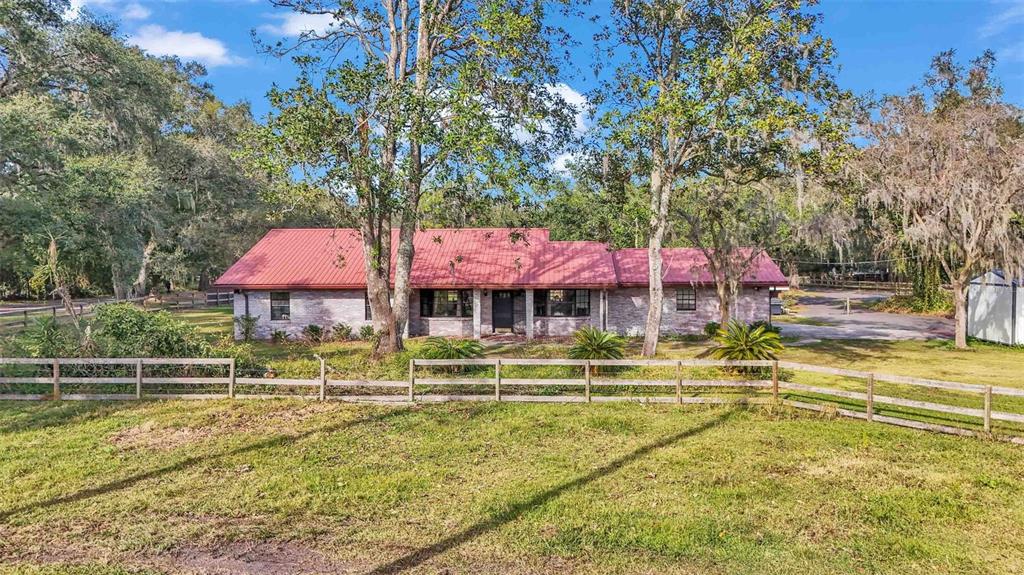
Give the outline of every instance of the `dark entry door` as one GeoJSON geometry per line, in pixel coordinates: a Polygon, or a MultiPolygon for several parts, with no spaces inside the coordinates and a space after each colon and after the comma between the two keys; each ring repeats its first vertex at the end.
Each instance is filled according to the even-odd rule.
{"type": "Polygon", "coordinates": [[[513,292],[505,290],[497,290],[492,292],[492,319],[494,330],[511,330],[514,324],[513,313],[513,292]]]}

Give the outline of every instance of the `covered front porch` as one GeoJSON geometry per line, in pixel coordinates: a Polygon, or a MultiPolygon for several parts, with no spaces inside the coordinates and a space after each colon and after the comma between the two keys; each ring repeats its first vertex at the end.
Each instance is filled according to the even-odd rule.
{"type": "Polygon", "coordinates": [[[501,289],[475,288],[459,290],[415,290],[416,300],[411,307],[413,313],[411,331],[414,335],[436,335],[480,338],[497,334],[513,334],[523,336],[528,340],[543,336],[568,336],[587,324],[603,328],[606,324],[608,295],[606,290],[590,289],[501,289]]]}

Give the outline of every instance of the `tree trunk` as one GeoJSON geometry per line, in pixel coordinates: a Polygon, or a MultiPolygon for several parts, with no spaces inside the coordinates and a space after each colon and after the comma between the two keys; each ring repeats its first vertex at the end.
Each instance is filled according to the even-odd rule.
{"type": "Polygon", "coordinates": [[[719,302],[720,312],[719,324],[723,327],[729,323],[732,311],[731,306],[731,302],[728,285],[726,281],[716,279],[716,293],[719,302]]]}
{"type": "Polygon", "coordinates": [[[798,268],[796,264],[791,262],[788,266],[789,270],[789,279],[788,283],[790,288],[795,290],[800,288],[800,278],[798,268]]]}
{"type": "Polygon", "coordinates": [[[367,287],[367,295],[371,310],[375,335],[375,340],[373,352],[374,358],[401,350],[402,343],[400,334],[396,331],[394,311],[391,304],[390,281],[390,262],[391,230],[386,220],[375,222],[364,219],[361,225],[367,287]]]}
{"type": "Polygon", "coordinates": [[[399,232],[399,244],[396,255],[395,290],[393,307],[394,313],[395,330],[399,335],[398,349],[402,349],[401,337],[409,320],[409,313],[411,289],[410,277],[414,254],[414,246],[413,241],[416,229],[416,221],[415,210],[411,213],[406,213],[403,217],[399,232]]]}
{"type": "Polygon", "coordinates": [[[967,286],[966,282],[956,279],[951,281],[954,294],[955,312],[955,347],[958,349],[967,349],[967,311],[966,290],[967,286]]]}
{"type": "Polygon", "coordinates": [[[651,195],[651,207],[650,236],[648,242],[649,280],[649,300],[648,313],[645,325],[645,334],[642,355],[646,357],[653,357],[656,353],[659,340],[664,294],[662,279],[662,264],[661,249],[666,227],[670,184],[664,173],[664,160],[659,141],[655,146],[653,155],[654,167],[651,173],[650,191],[651,195]]]}
{"type": "Polygon", "coordinates": [[[152,259],[152,255],[156,247],[155,239],[150,238],[143,248],[141,260],[137,274],[134,282],[130,289],[130,297],[133,298],[144,296],[146,292],[146,287],[148,276],[148,268],[152,259]]]}

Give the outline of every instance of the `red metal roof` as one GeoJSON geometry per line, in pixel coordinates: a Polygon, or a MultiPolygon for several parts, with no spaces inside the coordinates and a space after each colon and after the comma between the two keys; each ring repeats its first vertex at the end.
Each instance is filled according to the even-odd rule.
{"type": "MultiPolygon", "coordinates": [[[[664,285],[705,284],[713,284],[714,280],[707,266],[707,258],[699,248],[662,248],[662,280],[664,285]]],[[[619,284],[625,286],[647,286],[649,274],[648,249],[643,248],[617,250],[613,255],[616,272],[619,284]]],[[[750,269],[742,278],[742,283],[746,285],[775,286],[784,286],[788,284],[787,279],[773,260],[763,251],[753,262],[750,269]]]]}
{"type": "MultiPolygon", "coordinates": [[[[580,241],[551,241],[547,229],[473,228],[469,229],[438,229],[418,231],[414,238],[415,254],[411,282],[415,288],[532,288],[615,287],[619,285],[647,285],[647,250],[620,250],[614,253],[603,243],[580,241]]],[[[365,289],[365,270],[359,231],[354,229],[276,229],[269,232],[214,283],[216,287],[242,289],[365,289]]],[[[704,259],[699,250],[686,248],[665,248],[666,283],[692,283],[692,272],[704,259]]],[[[785,284],[785,278],[771,259],[764,255],[750,281],[759,285],[785,284]]],[[[710,274],[699,274],[698,283],[710,283],[710,274]]]]}

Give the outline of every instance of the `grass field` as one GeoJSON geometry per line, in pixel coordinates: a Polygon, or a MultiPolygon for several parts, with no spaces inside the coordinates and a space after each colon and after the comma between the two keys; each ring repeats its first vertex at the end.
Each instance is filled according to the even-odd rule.
{"type": "MultiPolygon", "coordinates": [[[[628,404],[461,404],[382,406],[276,401],[0,403],[0,573],[511,573],[1020,573],[1024,565],[1024,448],[997,442],[949,437],[774,407],[724,409],[628,404]]],[[[943,342],[825,341],[786,348],[782,360],[983,384],[1024,387],[1020,372],[1024,350],[979,343],[964,353],[943,342]]],[[[404,353],[377,363],[364,342],[253,344],[253,353],[281,373],[309,377],[318,369],[313,353],[324,355],[336,377],[402,379],[423,340],[412,339],[404,353]]],[[[488,355],[507,357],[566,357],[565,341],[490,345],[488,355]]],[[[222,340],[232,327],[228,310],[177,311],[212,340],[222,340]]],[[[706,354],[708,343],[669,338],[659,347],[662,358],[690,358],[706,354]]],[[[978,399],[946,392],[903,388],[895,395],[969,405],[978,399]]],[[[861,390],[863,382],[788,372],[792,381],[861,390]]],[[[928,420],[929,415],[880,407],[876,411],[928,420]]],[[[629,355],[639,355],[639,341],[630,341],[629,355]]],[[[1024,413],[1024,404],[995,406],[1024,413]]]]}
{"type": "Polygon", "coordinates": [[[238,572],[245,573],[359,572],[364,573],[1021,573],[1024,569],[1024,460],[1020,447],[767,409],[725,410],[633,405],[450,404],[408,407],[364,406],[287,401],[230,403],[224,401],[183,404],[179,402],[27,404],[0,404],[0,573],[238,572]]]}

